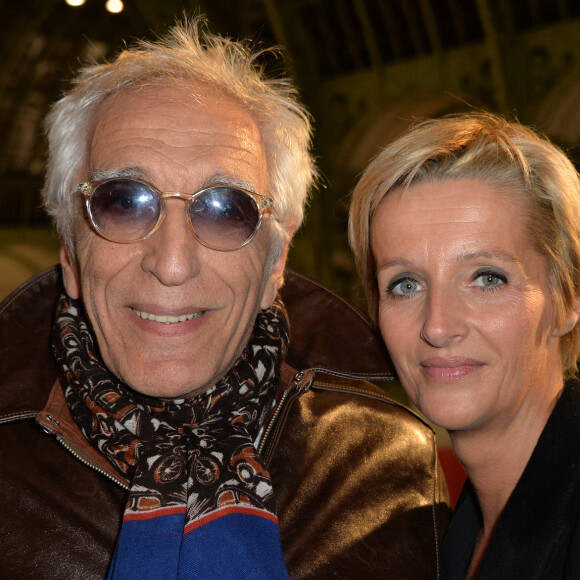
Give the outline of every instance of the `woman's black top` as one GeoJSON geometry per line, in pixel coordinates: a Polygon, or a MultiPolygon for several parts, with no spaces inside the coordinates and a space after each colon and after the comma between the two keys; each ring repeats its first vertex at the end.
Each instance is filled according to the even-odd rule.
{"type": "MultiPolygon", "coordinates": [[[[580,382],[568,381],[544,429],[525,469],[502,513],[477,573],[476,580],[523,580],[580,579],[580,382]]],[[[444,539],[442,554],[442,580],[464,580],[467,573],[477,533],[481,525],[481,516],[476,496],[469,479],[463,489],[444,539]]]]}

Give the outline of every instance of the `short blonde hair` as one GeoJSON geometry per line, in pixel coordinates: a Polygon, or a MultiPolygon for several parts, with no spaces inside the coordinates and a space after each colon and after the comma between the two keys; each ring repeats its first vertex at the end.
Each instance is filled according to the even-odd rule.
{"type": "MultiPolygon", "coordinates": [[[[529,202],[531,215],[530,237],[547,260],[549,267],[548,281],[556,308],[558,324],[566,318],[580,289],[580,178],[577,171],[563,152],[546,138],[520,124],[489,113],[464,113],[421,122],[413,126],[379,153],[362,174],[352,195],[349,223],[349,238],[372,315],[376,318],[378,310],[378,293],[375,262],[370,245],[370,222],[380,202],[393,191],[423,182],[456,179],[472,179],[522,193],[529,202]]],[[[580,324],[562,338],[563,369],[570,374],[576,371],[580,350],[580,324]]]]}

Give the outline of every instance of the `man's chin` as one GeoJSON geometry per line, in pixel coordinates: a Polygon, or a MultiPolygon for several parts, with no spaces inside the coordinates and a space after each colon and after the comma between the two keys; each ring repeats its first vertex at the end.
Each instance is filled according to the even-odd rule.
{"type": "Polygon", "coordinates": [[[149,373],[145,376],[140,375],[136,377],[126,376],[126,378],[122,378],[123,382],[139,394],[159,399],[170,400],[192,398],[208,390],[216,382],[212,380],[205,380],[201,378],[197,381],[192,381],[193,373],[191,372],[183,373],[182,376],[176,376],[175,369],[173,371],[149,373]]]}
{"type": "Polygon", "coordinates": [[[208,390],[210,387],[205,385],[201,387],[196,388],[190,385],[182,387],[165,388],[161,388],[157,385],[153,386],[140,386],[139,388],[135,388],[129,385],[133,390],[142,395],[153,398],[167,401],[182,399],[190,399],[208,390]]]}

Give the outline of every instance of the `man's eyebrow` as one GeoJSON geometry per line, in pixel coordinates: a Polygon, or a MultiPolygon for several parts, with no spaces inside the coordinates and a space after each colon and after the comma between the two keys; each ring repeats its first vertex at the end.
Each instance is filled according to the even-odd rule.
{"type": "Polygon", "coordinates": [[[122,178],[140,179],[138,180],[148,181],[149,177],[147,171],[140,167],[136,166],[127,168],[108,170],[90,170],[89,175],[91,181],[99,181],[107,179],[122,178]]]}
{"type": "Polygon", "coordinates": [[[255,193],[258,193],[256,188],[253,184],[243,180],[240,180],[226,174],[217,174],[205,180],[204,187],[223,186],[227,186],[239,188],[255,193]]]}
{"type": "MultiPolygon", "coordinates": [[[[108,170],[93,170],[89,172],[90,180],[95,181],[118,178],[123,178],[136,179],[150,183],[157,187],[152,181],[149,174],[144,168],[136,166],[127,168],[108,170]]],[[[204,189],[217,186],[226,186],[240,188],[254,193],[258,193],[257,188],[251,183],[244,180],[237,179],[225,174],[217,174],[205,179],[200,189],[204,189]]]]}

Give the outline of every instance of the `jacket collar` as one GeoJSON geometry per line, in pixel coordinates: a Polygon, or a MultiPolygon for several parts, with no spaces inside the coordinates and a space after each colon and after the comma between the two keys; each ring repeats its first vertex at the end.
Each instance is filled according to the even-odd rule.
{"type": "Polygon", "coordinates": [[[291,269],[287,268],[284,278],[285,282],[280,292],[290,318],[290,344],[286,361],[295,368],[302,369],[311,368],[350,378],[363,378],[369,380],[383,381],[394,380],[394,368],[378,330],[364,313],[331,289],[321,283],[291,269]]]}
{"type": "Polygon", "coordinates": [[[61,287],[60,268],[53,267],[37,275],[26,282],[9,295],[0,305],[0,422],[35,416],[44,406],[51,388],[56,378],[56,373],[50,347],[50,335],[55,306],[61,287]]]}

